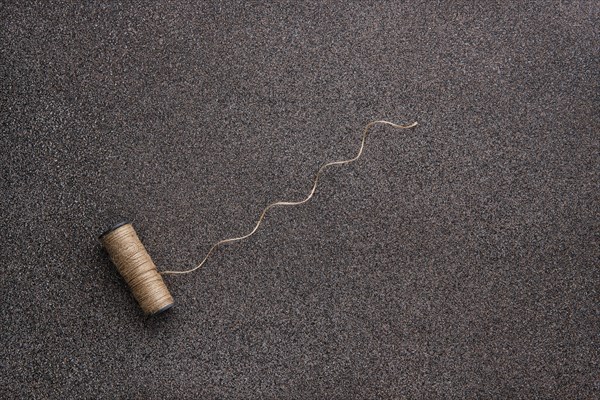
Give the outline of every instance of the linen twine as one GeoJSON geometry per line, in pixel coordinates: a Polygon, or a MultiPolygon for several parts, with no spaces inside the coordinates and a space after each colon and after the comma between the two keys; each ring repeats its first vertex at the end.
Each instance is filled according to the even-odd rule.
{"type": "Polygon", "coordinates": [[[335,165],[342,165],[351,163],[357,160],[361,157],[370,128],[378,124],[386,125],[398,129],[408,129],[417,126],[417,122],[407,125],[400,125],[384,120],[378,120],[369,123],[365,126],[360,145],[359,150],[356,156],[350,159],[325,163],[318,170],[313,180],[313,185],[307,197],[299,201],[277,201],[266,206],[260,215],[253,229],[248,233],[244,235],[236,237],[221,240],[215,243],[210,249],[202,261],[195,267],[185,270],[178,271],[176,270],[170,270],[161,272],[162,275],[181,275],[193,272],[201,268],[207,261],[213,252],[220,246],[224,244],[242,240],[250,237],[256,232],[264,219],[266,214],[271,208],[283,206],[295,206],[303,204],[307,202],[314,196],[320,176],[326,168],[335,165]]]}
{"type": "Polygon", "coordinates": [[[103,235],[100,240],[123,278],[127,283],[140,306],[146,314],[157,314],[171,307],[175,303],[156,267],[136,233],[132,225],[127,223],[103,235]]]}

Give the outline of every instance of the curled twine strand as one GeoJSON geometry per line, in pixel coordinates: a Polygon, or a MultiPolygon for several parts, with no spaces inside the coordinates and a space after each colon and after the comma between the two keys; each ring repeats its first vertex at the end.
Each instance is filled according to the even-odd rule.
{"type": "Polygon", "coordinates": [[[197,270],[203,266],[211,255],[220,245],[242,240],[251,236],[257,231],[269,209],[279,206],[294,206],[303,204],[309,201],[315,193],[320,176],[325,169],[330,166],[348,164],[358,160],[362,155],[366,139],[370,128],[377,124],[387,125],[399,129],[408,129],[417,126],[417,122],[407,125],[399,125],[383,120],[378,120],[368,123],[364,130],[359,150],[356,156],[353,158],[345,160],[330,162],[322,165],[317,172],[314,179],[312,189],[306,198],[300,201],[293,202],[285,201],[280,201],[272,203],[265,207],[260,216],[252,231],[245,235],[237,237],[222,240],[214,244],[210,249],[205,257],[196,267],[186,270],[178,271],[172,270],[160,272],[163,275],[178,275],[187,274],[197,270]]]}

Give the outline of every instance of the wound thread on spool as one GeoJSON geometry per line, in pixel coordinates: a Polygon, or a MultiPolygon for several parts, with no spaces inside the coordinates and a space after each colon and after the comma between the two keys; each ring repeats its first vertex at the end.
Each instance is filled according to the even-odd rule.
{"type": "Polygon", "coordinates": [[[146,314],[153,315],[165,311],[173,306],[174,301],[170,293],[156,267],[131,224],[127,222],[123,222],[114,226],[100,236],[100,240],[120,274],[129,286],[135,299],[146,314]]]}

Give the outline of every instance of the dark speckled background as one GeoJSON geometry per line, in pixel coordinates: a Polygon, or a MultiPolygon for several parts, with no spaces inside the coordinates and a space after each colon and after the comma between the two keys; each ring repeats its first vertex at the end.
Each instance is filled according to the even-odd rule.
{"type": "Polygon", "coordinates": [[[600,8],[595,1],[529,2],[387,2],[257,3],[113,2],[48,4],[42,1],[0,5],[1,176],[0,289],[1,298],[0,397],[5,398],[493,398],[592,398],[599,395],[600,122],[599,111],[600,8]],[[264,204],[277,199],[299,199],[307,193],[313,173],[322,162],[354,155],[363,124],[378,118],[421,124],[409,132],[376,127],[360,162],[328,171],[312,203],[297,208],[273,211],[256,237],[220,250],[200,273],[167,279],[177,307],[157,318],[145,318],[98,244],[97,235],[119,215],[130,217],[160,269],[195,266],[215,240],[248,231],[264,204]]]}

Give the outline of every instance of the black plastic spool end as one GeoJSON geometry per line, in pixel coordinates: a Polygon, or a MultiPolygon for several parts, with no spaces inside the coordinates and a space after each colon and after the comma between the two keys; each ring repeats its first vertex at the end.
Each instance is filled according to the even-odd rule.
{"type": "Polygon", "coordinates": [[[100,240],[106,235],[111,232],[117,229],[122,226],[131,223],[127,220],[121,220],[121,221],[117,223],[112,225],[107,229],[100,234],[99,237],[100,240]]]}

